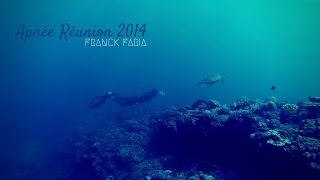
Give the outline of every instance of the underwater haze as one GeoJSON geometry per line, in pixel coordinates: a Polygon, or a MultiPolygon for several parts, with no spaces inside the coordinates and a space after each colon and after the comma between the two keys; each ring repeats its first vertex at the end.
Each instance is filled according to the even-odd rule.
{"type": "Polygon", "coordinates": [[[155,88],[165,92],[165,96],[156,98],[149,102],[136,106],[141,109],[160,110],[189,105],[200,99],[205,100],[213,99],[228,104],[241,97],[264,100],[274,95],[279,101],[295,102],[308,100],[308,96],[320,96],[320,49],[320,0],[233,0],[221,1],[203,0],[195,1],[187,0],[183,1],[155,0],[127,1],[123,0],[67,1],[60,0],[50,1],[33,0],[29,1],[18,0],[14,1],[5,0],[1,3],[1,65],[0,69],[1,81],[0,95],[1,119],[0,133],[2,142],[0,159],[3,179],[22,179],[42,179],[51,175],[51,170],[32,173],[21,171],[29,164],[41,164],[59,143],[67,141],[79,127],[90,120],[96,111],[119,111],[124,112],[133,107],[122,107],[108,100],[97,110],[89,109],[88,104],[93,97],[103,95],[108,91],[116,92],[124,96],[138,95],[155,88]],[[29,37],[26,42],[15,38],[18,29],[21,24],[30,29],[36,29],[45,27],[59,29],[64,22],[81,29],[102,29],[117,28],[120,23],[146,24],[145,38],[147,47],[92,47],[84,46],[84,38],[72,38],[67,41],[56,38],[29,37]],[[224,83],[217,83],[210,87],[194,85],[211,74],[221,74],[224,78],[224,83]],[[19,177],[11,175],[20,173],[19,177]],[[270,90],[273,85],[276,89],[270,90]]]}

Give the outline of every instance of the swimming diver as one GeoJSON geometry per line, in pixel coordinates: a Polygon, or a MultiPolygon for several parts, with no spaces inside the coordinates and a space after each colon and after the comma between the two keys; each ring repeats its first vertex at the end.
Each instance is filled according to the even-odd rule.
{"type": "Polygon", "coordinates": [[[93,109],[95,109],[99,107],[109,98],[113,99],[113,100],[121,106],[126,107],[124,106],[128,106],[145,103],[149,101],[155,97],[165,95],[165,93],[161,91],[155,90],[157,89],[153,89],[150,91],[146,92],[139,96],[122,97],[113,92],[108,91],[104,96],[98,96],[93,98],[90,102],[88,106],[93,109]]]}

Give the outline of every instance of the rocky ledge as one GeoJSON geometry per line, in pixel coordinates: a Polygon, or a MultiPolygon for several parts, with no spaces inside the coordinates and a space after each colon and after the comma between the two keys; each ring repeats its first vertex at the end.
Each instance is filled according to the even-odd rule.
{"type": "Polygon", "coordinates": [[[214,100],[206,101],[199,100],[190,106],[177,109],[173,108],[163,113],[142,113],[134,117],[123,119],[121,127],[109,129],[100,124],[92,126],[87,134],[75,138],[70,143],[69,157],[77,167],[64,174],[64,177],[79,178],[78,172],[82,167],[92,174],[103,179],[188,179],[192,180],[219,179],[320,179],[320,103],[314,101],[294,103],[288,102],[279,102],[274,98],[270,98],[264,101],[253,101],[246,98],[241,98],[230,105],[223,105],[214,100]]]}

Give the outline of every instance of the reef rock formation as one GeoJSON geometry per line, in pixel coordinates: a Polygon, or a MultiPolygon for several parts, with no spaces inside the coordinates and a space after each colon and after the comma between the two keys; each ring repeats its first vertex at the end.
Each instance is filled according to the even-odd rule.
{"type": "Polygon", "coordinates": [[[246,178],[251,179],[320,179],[320,104],[307,102],[298,104],[283,102],[278,102],[273,98],[267,100],[263,102],[256,101],[252,101],[246,98],[241,98],[232,105],[228,106],[222,105],[215,101],[197,101],[190,107],[181,108],[173,112],[168,112],[160,116],[154,138],[152,142],[155,151],[165,154],[172,154],[177,157],[185,159],[191,159],[195,161],[205,160],[225,169],[241,170],[243,172],[247,172],[246,178]]]}
{"type": "Polygon", "coordinates": [[[122,125],[116,128],[109,128],[102,125],[93,125],[87,133],[77,137],[71,141],[70,150],[73,154],[70,159],[76,166],[66,173],[68,177],[81,179],[79,172],[84,168],[96,176],[95,178],[108,179],[150,179],[154,180],[165,179],[188,179],[192,180],[234,179],[320,179],[320,103],[312,102],[303,102],[297,103],[279,102],[274,98],[270,98],[265,101],[253,101],[246,98],[241,98],[230,105],[224,105],[212,100],[208,101],[199,100],[190,106],[186,106],[179,109],[174,108],[162,113],[144,113],[123,121],[122,125]]]}

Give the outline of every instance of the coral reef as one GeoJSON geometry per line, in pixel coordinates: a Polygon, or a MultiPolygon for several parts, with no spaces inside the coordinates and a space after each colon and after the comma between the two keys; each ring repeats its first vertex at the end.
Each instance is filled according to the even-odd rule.
{"type": "Polygon", "coordinates": [[[315,103],[320,103],[320,97],[309,96],[309,101],[315,103]]]}
{"type": "Polygon", "coordinates": [[[241,98],[231,105],[224,105],[215,100],[206,101],[200,100],[191,105],[180,108],[172,108],[164,112],[146,112],[122,119],[122,123],[116,127],[110,127],[99,124],[93,125],[84,135],[83,133],[71,140],[69,147],[73,153],[69,160],[78,167],[67,171],[63,176],[72,179],[81,179],[85,175],[79,175],[80,170],[84,167],[98,178],[105,179],[140,179],[165,180],[178,179],[201,180],[230,179],[320,179],[320,104],[315,102],[302,102],[298,103],[286,102],[279,102],[274,98],[270,98],[265,101],[253,101],[246,98],[241,98]]]}

